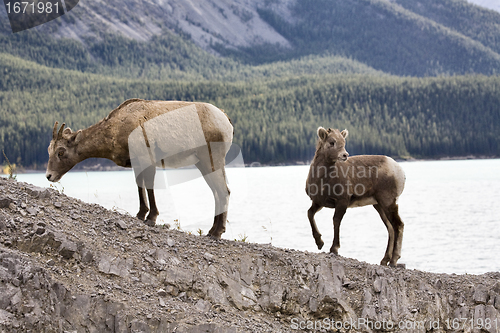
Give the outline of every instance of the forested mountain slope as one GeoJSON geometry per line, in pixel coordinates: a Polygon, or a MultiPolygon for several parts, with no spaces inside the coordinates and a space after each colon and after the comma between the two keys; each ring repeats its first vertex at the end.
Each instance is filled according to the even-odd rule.
{"type": "Polygon", "coordinates": [[[75,130],[86,127],[100,120],[126,99],[136,97],[147,99],[204,101],[212,103],[225,110],[235,125],[235,142],[242,147],[244,159],[248,162],[278,163],[310,160],[313,155],[318,125],[350,129],[347,149],[352,154],[386,154],[397,157],[430,157],[476,155],[500,155],[500,108],[500,77],[402,78],[388,76],[344,75],[308,75],[270,80],[254,80],[247,82],[171,82],[134,79],[122,79],[50,68],[19,60],[11,56],[0,55],[0,72],[7,73],[0,81],[0,146],[13,161],[26,166],[43,165],[48,159],[47,150],[54,121],[64,122],[75,130]]]}

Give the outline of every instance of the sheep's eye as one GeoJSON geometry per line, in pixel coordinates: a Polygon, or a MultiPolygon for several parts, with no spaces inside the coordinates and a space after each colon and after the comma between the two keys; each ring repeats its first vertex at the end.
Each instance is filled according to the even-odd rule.
{"type": "Polygon", "coordinates": [[[331,146],[335,146],[335,141],[331,141],[330,144],[331,146]]]}
{"type": "Polygon", "coordinates": [[[64,155],[64,151],[59,151],[58,153],[58,157],[62,157],[64,155]]]}

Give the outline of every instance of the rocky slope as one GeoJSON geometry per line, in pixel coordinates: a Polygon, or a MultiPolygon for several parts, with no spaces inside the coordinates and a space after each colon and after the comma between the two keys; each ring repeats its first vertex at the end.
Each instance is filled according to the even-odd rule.
{"type": "Polygon", "coordinates": [[[324,253],[308,253],[262,245],[212,239],[158,226],[148,227],[134,218],[68,197],[52,189],[39,188],[0,177],[0,310],[0,332],[287,332],[296,331],[313,332],[344,331],[475,331],[500,332],[500,273],[489,273],[479,276],[438,274],[372,265],[324,253]]]}
{"type": "Polygon", "coordinates": [[[262,43],[278,44],[284,47],[289,46],[289,42],[261,19],[257,12],[257,8],[274,8],[278,6],[286,12],[288,0],[275,4],[265,0],[231,0],[215,1],[211,0],[201,1],[169,0],[126,1],[120,0],[80,1],[77,5],[64,20],[47,24],[41,29],[54,31],[55,36],[66,37],[77,39],[90,36],[99,36],[100,32],[118,33],[126,37],[142,41],[148,40],[151,36],[161,34],[163,28],[172,29],[190,35],[193,41],[205,50],[210,50],[210,45],[219,43],[229,47],[247,47],[262,43]]]}

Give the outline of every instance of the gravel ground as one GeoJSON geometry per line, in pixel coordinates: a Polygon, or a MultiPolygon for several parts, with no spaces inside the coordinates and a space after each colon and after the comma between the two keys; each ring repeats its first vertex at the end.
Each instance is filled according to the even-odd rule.
{"type": "Polygon", "coordinates": [[[500,332],[500,272],[491,272],[479,276],[437,274],[399,268],[382,267],[324,253],[310,253],[251,243],[214,239],[160,226],[148,227],[134,217],[106,209],[96,204],[87,204],[51,189],[40,188],[0,177],[0,321],[0,332],[243,332],[430,331],[477,331],[500,332]],[[465,324],[457,318],[466,318],[465,324]]]}

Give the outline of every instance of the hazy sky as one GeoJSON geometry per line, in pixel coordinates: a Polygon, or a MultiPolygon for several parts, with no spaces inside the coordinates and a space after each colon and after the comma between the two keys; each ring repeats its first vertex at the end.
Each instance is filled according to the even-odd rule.
{"type": "Polygon", "coordinates": [[[468,2],[477,4],[478,5],[488,8],[493,9],[499,12],[500,12],[500,0],[468,0],[468,2]]]}

